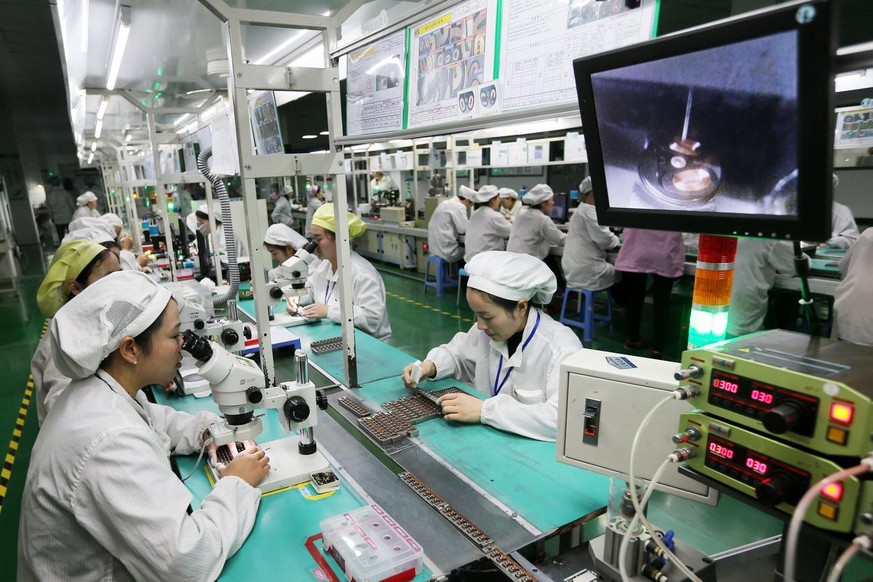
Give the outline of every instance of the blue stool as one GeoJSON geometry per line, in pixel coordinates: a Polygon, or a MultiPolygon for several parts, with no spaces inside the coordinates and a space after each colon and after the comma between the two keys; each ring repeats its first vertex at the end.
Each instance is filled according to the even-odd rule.
{"type": "Polygon", "coordinates": [[[591,344],[594,327],[609,325],[611,334],[613,330],[613,318],[611,298],[609,289],[596,290],[578,289],[567,286],[565,290],[559,320],[563,324],[583,329],[583,344],[591,344]],[[582,302],[575,318],[567,316],[567,304],[571,293],[577,293],[582,302]],[[598,293],[607,293],[607,314],[599,314],[594,312],[594,296],[598,293]]]}
{"type": "Polygon", "coordinates": [[[462,277],[469,277],[468,273],[463,267],[458,269],[457,293],[456,302],[456,306],[460,306],[460,298],[462,286],[462,277]]]}
{"type": "Polygon", "coordinates": [[[437,297],[442,297],[444,288],[450,288],[458,285],[458,281],[449,277],[449,264],[445,259],[429,254],[426,262],[424,276],[424,292],[426,295],[427,287],[435,288],[437,297]],[[430,266],[433,262],[436,266],[436,271],[434,276],[434,280],[430,281],[429,277],[430,266]]]}

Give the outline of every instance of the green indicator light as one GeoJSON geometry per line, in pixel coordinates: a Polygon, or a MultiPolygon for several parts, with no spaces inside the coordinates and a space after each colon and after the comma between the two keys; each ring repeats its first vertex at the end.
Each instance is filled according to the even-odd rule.
{"type": "Polygon", "coordinates": [[[161,84],[157,81],[155,81],[153,85],[153,90],[157,91],[159,89],[160,85],[161,84]]]}
{"type": "Polygon", "coordinates": [[[158,76],[162,76],[163,74],[163,70],[162,68],[158,68],[157,72],[158,76]]]}
{"type": "Polygon", "coordinates": [[[691,309],[689,333],[689,346],[700,347],[714,343],[725,339],[728,320],[728,312],[713,313],[704,311],[697,309],[691,309]]]}

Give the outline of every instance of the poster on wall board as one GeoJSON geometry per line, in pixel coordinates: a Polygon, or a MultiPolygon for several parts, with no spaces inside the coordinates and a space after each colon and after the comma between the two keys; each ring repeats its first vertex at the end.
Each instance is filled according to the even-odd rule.
{"type": "Polygon", "coordinates": [[[347,135],[358,135],[402,129],[403,99],[403,85],[406,67],[405,56],[405,32],[401,30],[349,54],[348,56],[347,135]]]}
{"type": "Polygon", "coordinates": [[[497,84],[487,85],[493,80],[496,39],[495,29],[497,0],[472,0],[453,7],[449,10],[411,28],[410,69],[408,100],[408,127],[434,125],[497,112],[497,84]],[[486,84],[488,88],[484,96],[484,109],[482,90],[486,84]]]}
{"type": "Polygon", "coordinates": [[[499,98],[502,112],[577,100],[572,63],[574,59],[641,42],[654,37],[654,27],[657,5],[656,0],[642,0],[638,8],[627,8],[625,0],[543,0],[537,3],[526,0],[502,0],[502,35],[500,58],[499,98]]]}
{"type": "Polygon", "coordinates": [[[249,95],[249,103],[250,117],[252,121],[252,130],[257,155],[276,154],[284,154],[284,147],[279,124],[276,102],[272,91],[261,91],[249,95]]]}
{"type": "Polygon", "coordinates": [[[836,131],[834,147],[838,149],[843,148],[850,148],[866,146],[873,146],[873,106],[857,106],[837,109],[836,131]]]}

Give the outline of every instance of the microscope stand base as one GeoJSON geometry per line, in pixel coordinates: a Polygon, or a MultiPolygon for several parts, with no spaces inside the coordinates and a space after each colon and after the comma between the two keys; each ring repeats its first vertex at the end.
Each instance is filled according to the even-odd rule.
{"type": "Polygon", "coordinates": [[[298,451],[299,438],[295,436],[287,437],[264,443],[259,443],[260,447],[265,450],[270,462],[270,471],[258,487],[263,494],[310,480],[310,473],[323,471],[329,467],[329,461],[319,452],[309,455],[301,455],[298,451]]]}

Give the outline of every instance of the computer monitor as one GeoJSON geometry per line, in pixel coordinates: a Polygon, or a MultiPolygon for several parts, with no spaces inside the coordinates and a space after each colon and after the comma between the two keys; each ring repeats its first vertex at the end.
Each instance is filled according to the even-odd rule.
{"type": "Polygon", "coordinates": [[[568,200],[566,193],[555,193],[553,198],[554,204],[550,213],[551,218],[560,223],[566,222],[567,218],[568,200]]]}
{"type": "Polygon", "coordinates": [[[833,23],[832,8],[828,0],[812,0],[787,4],[656,39],[652,41],[573,61],[598,217],[601,224],[677,231],[789,239],[822,240],[829,236],[831,226],[833,118],[833,23]]]}

